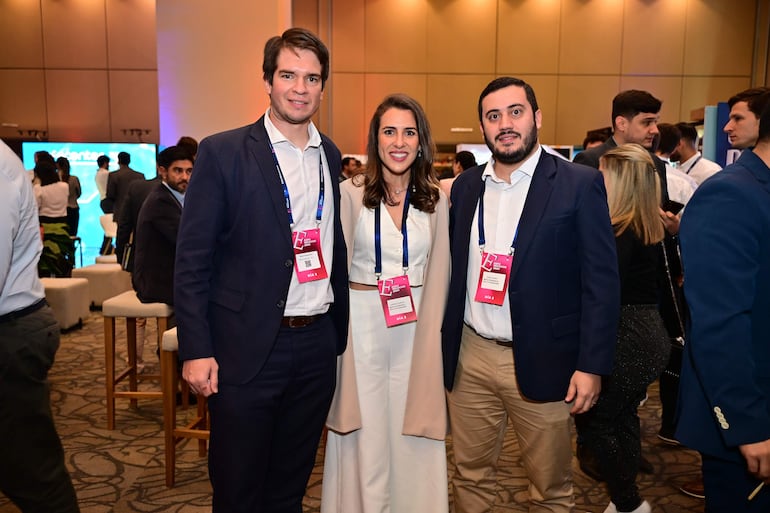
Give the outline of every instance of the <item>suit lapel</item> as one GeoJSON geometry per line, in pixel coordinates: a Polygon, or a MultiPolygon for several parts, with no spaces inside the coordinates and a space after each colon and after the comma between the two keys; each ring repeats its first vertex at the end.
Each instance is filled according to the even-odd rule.
{"type": "Polygon", "coordinates": [[[519,224],[514,262],[511,273],[511,282],[514,279],[522,261],[525,257],[530,244],[536,232],[552,192],[553,188],[553,180],[556,173],[555,158],[542,151],[539,161],[534,172],[519,224]]]}
{"type": "MultiPolygon", "coordinates": [[[[477,167],[472,179],[466,180],[463,189],[457,192],[456,197],[465,199],[462,202],[458,201],[456,213],[453,214],[454,222],[452,229],[452,234],[453,238],[457,238],[457,242],[452,245],[459,250],[459,265],[458,269],[467,269],[468,250],[470,243],[471,226],[476,210],[481,189],[482,182],[481,178],[485,165],[477,167]]],[[[455,208],[454,203],[452,208],[455,208]]]]}
{"type": "MultiPolygon", "coordinates": [[[[250,128],[250,150],[252,157],[257,162],[257,173],[263,181],[270,200],[273,206],[279,224],[286,227],[282,231],[288,243],[291,244],[291,228],[288,223],[286,204],[282,187],[270,146],[269,138],[264,126],[264,115],[250,128]]],[[[254,198],[255,202],[259,200],[254,198]]]]}

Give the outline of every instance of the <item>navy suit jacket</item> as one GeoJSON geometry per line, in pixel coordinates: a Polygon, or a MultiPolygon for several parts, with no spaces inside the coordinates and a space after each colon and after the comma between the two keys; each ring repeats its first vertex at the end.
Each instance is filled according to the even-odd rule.
{"type": "MultiPolygon", "coordinates": [[[[140,301],[148,303],[156,302],[174,305],[173,286],[176,245],[182,209],[181,205],[166,186],[158,179],[140,209],[135,231],[133,258],[132,284],[140,301]]],[[[153,182],[138,182],[134,183],[151,183],[153,182]]]]}
{"type": "MultiPolygon", "coordinates": [[[[210,136],[201,142],[187,193],[178,239],[175,272],[175,312],[178,323],[179,353],[182,361],[214,356],[219,364],[219,382],[230,384],[245,384],[260,371],[272,348],[280,328],[294,266],[294,255],[283,190],[276,170],[263,117],[255,124],[210,136]]],[[[334,206],[334,255],[324,255],[334,294],[334,303],[329,310],[338,333],[337,352],[342,353],[346,345],[348,314],[348,289],[346,249],[339,219],[339,193],[338,176],[341,170],[341,154],[332,141],[322,135],[323,146],[332,179],[326,186],[331,193],[334,206]]]]}
{"type": "MultiPolygon", "coordinates": [[[[517,378],[520,390],[527,398],[540,401],[564,400],[570,379],[575,370],[601,375],[610,374],[612,369],[620,305],[620,292],[615,239],[610,221],[603,178],[597,170],[572,163],[542,152],[531,182],[519,225],[516,251],[509,284],[509,295],[517,378]]],[[[444,357],[445,387],[452,389],[458,361],[465,306],[468,258],[469,250],[477,250],[477,241],[470,241],[471,227],[481,190],[483,166],[477,166],[460,174],[452,187],[450,219],[452,274],[442,334],[444,357]]]]}
{"type": "Polygon", "coordinates": [[[751,151],[745,151],[737,162],[700,184],[682,217],[680,236],[685,277],[684,286],[691,319],[683,360],[679,393],[677,439],[689,447],[718,458],[743,462],[738,446],[770,439],[770,168],[751,151]]]}

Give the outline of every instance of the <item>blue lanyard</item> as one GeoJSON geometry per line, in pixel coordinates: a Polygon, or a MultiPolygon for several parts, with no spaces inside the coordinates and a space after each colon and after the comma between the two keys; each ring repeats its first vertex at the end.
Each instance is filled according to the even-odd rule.
{"type": "MultiPolygon", "coordinates": [[[[273,146],[271,142],[269,142],[270,147],[274,161],[282,187],[290,226],[294,227],[294,221],[291,207],[291,203],[288,188],[273,146]]],[[[323,210],[325,195],[325,185],[322,160],[323,148],[321,144],[319,147],[319,179],[320,183],[316,217],[317,226],[320,226],[323,210]]]]}
{"type": "MultiPolygon", "coordinates": [[[[375,207],[374,218],[374,224],[375,264],[375,275],[378,281],[382,273],[381,227],[380,208],[379,204],[375,207]]],[[[401,226],[402,238],[402,246],[403,252],[402,265],[405,275],[408,269],[408,246],[407,223],[407,219],[409,207],[410,193],[410,189],[408,186],[405,195],[401,226]]]]}
{"type": "MultiPolygon", "coordinates": [[[[484,200],[486,181],[486,176],[482,183],[481,191],[478,202],[478,221],[479,243],[480,251],[484,252],[485,244],[484,215],[484,200]]],[[[513,238],[509,251],[509,256],[514,254],[517,241],[518,231],[518,223],[513,238]]]]}

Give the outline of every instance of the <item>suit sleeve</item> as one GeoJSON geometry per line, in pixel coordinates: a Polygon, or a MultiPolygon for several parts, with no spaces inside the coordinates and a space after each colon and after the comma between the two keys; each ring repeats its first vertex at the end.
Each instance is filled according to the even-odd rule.
{"type": "MultiPolygon", "coordinates": [[[[762,265],[760,243],[763,236],[761,223],[749,222],[760,217],[735,184],[723,182],[705,182],[695,194],[684,214],[680,233],[685,278],[684,287],[691,318],[688,354],[704,393],[712,410],[719,408],[730,429],[718,429],[726,445],[731,447],[770,439],[770,406],[758,379],[768,379],[767,360],[758,359],[752,328],[753,305],[757,289],[757,276],[762,265]]],[[[768,340],[762,340],[763,351],[767,351],[768,340]]],[[[715,416],[714,420],[719,426],[721,421],[715,416]]]]}
{"type": "Polygon", "coordinates": [[[226,188],[220,161],[211,141],[203,140],[200,146],[193,173],[185,197],[185,204],[178,232],[174,282],[174,297],[175,311],[178,321],[179,349],[180,359],[187,360],[215,356],[209,321],[208,309],[217,238],[223,231],[226,202],[226,188]]]}
{"type": "Polygon", "coordinates": [[[609,375],[612,370],[620,307],[620,288],[616,244],[610,220],[604,184],[601,174],[596,173],[593,179],[583,193],[578,209],[577,223],[582,290],[581,305],[580,348],[576,370],[601,375],[609,375]]]}

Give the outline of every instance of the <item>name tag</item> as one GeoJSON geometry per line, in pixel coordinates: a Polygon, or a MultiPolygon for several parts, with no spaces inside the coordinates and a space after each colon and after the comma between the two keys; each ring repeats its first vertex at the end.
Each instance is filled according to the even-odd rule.
{"type": "Polygon", "coordinates": [[[483,251],[479,275],[479,279],[474,300],[478,302],[502,306],[507,291],[513,259],[513,255],[487,253],[483,251]]]}
{"type": "Polygon", "coordinates": [[[320,229],[316,228],[314,229],[293,232],[293,245],[295,260],[295,270],[299,283],[305,283],[320,280],[328,277],[323,258],[321,249],[320,236],[320,229]]]}
{"type": "Polygon", "coordinates": [[[417,317],[415,309],[408,277],[406,274],[392,278],[378,281],[378,289],[385,317],[387,327],[391,327],[407,323],[416,321],[417,317]]]}

